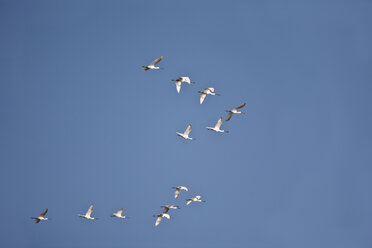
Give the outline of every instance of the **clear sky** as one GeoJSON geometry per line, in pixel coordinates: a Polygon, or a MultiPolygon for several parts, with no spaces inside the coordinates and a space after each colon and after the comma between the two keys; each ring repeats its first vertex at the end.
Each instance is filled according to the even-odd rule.
{"type": "Polygon", "coordinates": [[[206,1],[106,1],[102,0],[24,1],[0,0],[0,247],[64,248],[69,247],[165,247],[203,247],[312,248],[316,247],[359,248],[372,248],[372,148],[372,2],[367,0],[302,1],[292,0],[206,1]],[[204,128],[215,124],[220,116],[226,117],[226,110],[244,102],[246,115],[236,115],[221,127],[231,131],[227,134],[214,133],[204,128]],[[178,204],[182,209],[170,212],[173,219],[163,221],[157,228],[152,214],[160,213],[162,204],[178,204]],[[148,64],[160,55],[165,56],[160,65],[166,69],[157,71],[142,71],[140,66],[148,64]],[[179,95],[171,79],[189,75],[196,85],[183,85],[179,95]],[[209,96],[201,106],[197,91],[213,86],[221,96],[209,96]],[[92,222],[76,216],[86,211],[92,203],[95,208],[93,215],[101,219],[92,222]],[[50,208],[47,214],[52,220],[34,224],[31,218],[46,208],[50,208]],[[196,141],[182,140],[175,132],[183,132],[189,123],[193,125],[191,135],[196,141]],[[110,219],[110,214],[123,207],[130,220],[110,219]],[[172,186],[189,186],[189,192],[182,192],[178,199],[174,201],[172,186]],[[206,203],[194,203],[186,207],[185,198],[200,194],[206,203]]]}

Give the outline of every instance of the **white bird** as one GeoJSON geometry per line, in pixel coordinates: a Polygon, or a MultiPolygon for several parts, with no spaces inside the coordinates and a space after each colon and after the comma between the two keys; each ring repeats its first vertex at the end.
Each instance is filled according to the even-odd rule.
{"type": "Polygon", "coordinates": [[[177,91],[179,93],[181,89],[181,85],[183,82],[189,84],[189,85],[191,84],[195,84],[195,82],[192,82],[189,77],[180,77],[177,79],[173,80],[171,80],[175,82],[177,91]]]}
{"type": "Polygon", "coordinates": [[[212,131],[224,133],[228,133],[230,131],[225,130],[221,130],[220,128],[222,124],[222,117],[220,117],[217,122],[215,126],[213,127],[206,127],[207,129],[212,131]]]}
{"type": "Polygon", "coordinates": [[[164,205],[166,206],[161,206],[161,208],[164,208],[163,213],[167,213],[170,209],[179,209],[181,208],[177,205],[164,205]]]}
{"type": "Polygon", "coordinates": [[[176,189],[175,192],[175,197],[174,195],[175,199],[177,199],[179,195],[181,190],[189,191],[188,190],[188,188],[184,186],[180,186],[176,187],[171,187],[175,189],[176,189]]]}
{"type": "Polygon", "coordinates": [[[236,107],[231,110],[227,110],[225,111],[229,113],[228,114],[226,118],[226,121],[229,121],[231,118],[233,114],[244,114],[244,112],[241,112],[237,110],[241,108],[242,108],[247,104],[245,103],[242,104],[236,107]]]}
{"type": "Polygon", "coordinates": [[[202,104],[206,96],[206,95],[210,94],[208,95],[218,95],[220,94],[214,93],[214,88],[205,88],[203,91],[199,91],[200,95],[200,104],[202,104]]]}
{"type": "Polygon", "coordinates": [[[118,212],[113,213],[111,217],[121,218],[124,219],[129,217],[126,216],[121,214],[123,213],[123,208],[122,208],[117,211],[118,212]]]}
{"type": "Polygon", "coordinates": [[[97,218],[91,217],[91,213],[93,212],[93,205],[91,205],[85,215],[78,214],[78,216],[83,218],[92,220],[97,219],[99,218],[97,218]]]}
{"type": "Polygon", "coordinates": [[[42,220],[47,220],[49,219],[44,217],[48,211],[48,208],[47,208],[37,217],[30,217],[35,220],[34,223],[38,223],[42,220]]]}
{"type": "Polygon", "coordinates": [[[191,132],[191,127],[190,123],[184,133],[182,133],[176,132],[178,136],[179,136],[185,139],[192,140],[194,139],[189,137],[189,133],[191,132]]]}
{"type": "Polygon", "coordinates": [[[185,204],[189,205],[190,203],[195,201],[200,202],[204,202],[206,201],[199,199],[202,197],[198,195],[199,196],[195,196],[191,198],[185,200],[188,202],[185,204]]]}
{"type": "Polygon", "coordinates": [[[161,56],[159,57],[153,61],[150,65],[146,66],[142,66],[142,70],[146,71],[150,69],[161,69],[160,67],[154,66],[162,60],[163,56],[161,56]]]}
{"type": "Polygon", "coordinates": [[[160,223],[162,219],[162,218],[166,217],[164,218],[170,219],[170,215],[166,213],[161,213],[163,214],[153,215],[153,217],[157,217],[155,224],[155,226],[158,226],[160,223]]]}

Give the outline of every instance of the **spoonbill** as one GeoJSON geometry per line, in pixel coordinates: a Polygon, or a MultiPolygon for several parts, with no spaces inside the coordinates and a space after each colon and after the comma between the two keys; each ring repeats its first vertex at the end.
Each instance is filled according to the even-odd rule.
{"type": "Polygon", "coordinates": [[[237,110],[241,108],[242,108],[247,104],[245,103],[242,104],[230,110],[226,110],[227,113],[228,111],[228,114],[226,118],[226,121],[229,121],[231,118],[233,114],[244,114],[244,112],[241,112],[237,110]]]}
{"type": "Polygon", "coordinates": [[[91,205],[85,215],[78,214],[78,216],[83,218],[92,220],[97,219],[99,218],[97,218],[91,217],[91,213],[93,212],[93,205],[91,205]]]}
{"type": "Polygon", "coordinates": [[[120,209],[116,212],[111,215],[111,217],[114,217],[123,219],[128,218],[127,216],[123,215],[122,216],[123,210],[123,208],[120,209]]]}
{"type": "Polygon", "coordinates": [[[150,69],[161,69],[160,67],[154,66],[162,60],[163,56],[161,56],[159,57],[153,61],[150,65],[146,66],[142,66],[142,70],[146,71],[150,69]]]}
{"type": "Polygon", "coordinates": [[[191,132],[191,125],[190,123],[184,133],[182,133],[176,132],[178,136],[179,136],[185,139],[192,140],[194,139],[189,137],[189,133],[191,132]]]}
{"type": "Polygon", "coordinates": [[[166,217],[164,218],[170,219],[170,215],[166,213],[161,213],[163,214],[153,215],[153,217],[157,217],[155,224],[155,226],[158,226],[160,223],[162,219],[162,218],[166,217]]]}
{"type": "Polygon", "coordinates": [[[220,128],[222,124],[222,117],[220,117],[217,122],[215,126],[213,127],[206,127],[207,129],[212,131],[224,133],[228,133],[230,131],[225,130],[221,130],[220,128]]]}
{"type": "Polygon", "coordinates": [[[206,88],[202,91],[198,91],[200,94],[200,104],[202,104],[207,94],[208,95],[220,95],[216,93],[214,93],[214,88],[206,88]]]}
{"type": "Polygon", "coordinates": [[[195,201],[200,202],[204,202],[206,201],[199,199],[202,197],[198,195],[199,196],[195,196],[191,198],[185,200],[188,202],[185,204],[189,205],[190,203],[195,201]]]}
{"type": "Polygon", "coordinates": [[[188,188],[184,186],[176,186],[178,187],[173,187],[171,188],[176,189],[175,192],[175,197],[174,195],[175,199],[177,199],[182,189],[183,190],[188,191],[188,188]]]}
{"type": "Polygon", "coordinates": [[[34,223],[38,223],[42,220],[47,220],[49,219],[44,217],[48,211],[48,208],[47,208],[37,217],[30,217],[35,220],[34,223]]]}
{"type": "Polygon", "coordinates": [[[171,80],[175,82],[177,91],[179,93],[181,89],[181,85],[183,82],[189,84],[189,85],[191,84],[195,84],[195,82],[192,82],[189,77],[180,77],[177,79],[173,80],[171,80]]]}
{"type": "Polygon", "coordinates": [[[181,208],[177,205],[164,205],[166,206],[161,206],[161,208],[164,208],[163,213],[167,213],[170,209],[179,209],[181,208]]]}

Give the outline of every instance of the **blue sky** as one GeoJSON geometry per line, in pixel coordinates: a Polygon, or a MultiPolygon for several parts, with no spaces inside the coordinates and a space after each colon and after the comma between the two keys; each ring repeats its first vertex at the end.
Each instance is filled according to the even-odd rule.
{"type": "Polygon", "coordinates": [[[2,1],[0,5],[0,168],[0,246],[5,247],[229,247],[291,248],[304,247],[371,247],[372,215],[371,187],[372,63],[371,1],[268,1],[2,1]],[[230,134],[216,134],[204,128],[213,125],[224,111],[246,101],[245,115],[237,115],[222,125],[230,134]],[[180,204],[181,210],[170,212],[174,219],[166,220],[155,228],[153,215],[161,212],[160,205],[180,204]],[[161,64],[164,70],[143,72],[140,68],[160,55],[165,56],[161,64]],[[179,96],[171,79],[189,75],[196,85],[183,85],[179,96]],[[200,106],[198,90],[213,86],[222,96],[209,96],[200,106]],[[196,141],[184,141],[174,133],[184,130],[189,122],[194,126],[191,135],[196,141]],[[92,203],[95,208],[93,215],[101,218],[93,222],[78,218],[77,214],[84,213],[92,203]],[[50,221],[34,224],[29,217],[37,215],[48,206],[50,221]],[[109,218],[110,214],[122,207],[131,218],[125,221],[109,218]],[[207,203],[185,205],[185,198],[200,194],[207,203]],[[172,186],[184,185],[190,188],[174,201],[172,186]]]}

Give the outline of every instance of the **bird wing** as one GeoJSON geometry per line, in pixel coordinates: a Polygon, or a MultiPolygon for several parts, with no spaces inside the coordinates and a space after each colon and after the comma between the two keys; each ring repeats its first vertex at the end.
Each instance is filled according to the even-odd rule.
{"type": "Polygon", "coordinates": [[[157,217],[156,221],[155,226],[158,226],[160,223],[162,219],[161,215],[157,217]]]}
{"type": "Polygon", "coordinates": [[[175,199],[177,199],[178,195],[179,197],[180,191],[182,189],[179,188],[177,188],[175,192],[175,199]]]}
{"type": "Polygon", "coordinates": [[[163,216],[161,217],[164,217],[168,219],[170,219],[170,215],[165,213],[161,215],[163,216]]]}
{"type": "Polygon", "coordinates": [[[162,60],[163,56],[161,56],[159,57],[152,62],[151,65],[154,66],[162,60]]]}
{"type": "Polygon", "coordinates": [[[176,88],[178,93],[179,93],[181,88],[181,84],[182,82],[177,80],[175,84],[176,84],[176,88]]]}
{"type": "Polygon", "coordinates": [[[186,204],[188,205],[193,201],[191,199],[188,199],[186,204]]]}
{"type": "Polygon", "coordinates": [[[191,84],[191,81],[189,77],[182,77],[182,81],[187,83],[190,84],[191,84]]]}
{"type": "Polygon", "coordinates": [[[91,205],[86,213],[86,216],[90,217],[90,216],[93,211],[93,205],[91,205]]]}
{"type": "Polygon", "coordinates": [[[188,188],[184,186],[181,186],[180,189],[187,191],[188,191],[188,188]]]}
{"type": "Polygon", "coordinates": [[[220,128],[222,124],[222,117],[220,117],[217,122],[215,126],[215,128],[220,129],[220,128]]]}
{"type": "Polygon", "coordinates": [[[200,104],[202,104],[206,96],[206,92],[205,94],[204,91],[201,93],[200,100],[200,104]]]}
{"type": "Polygon", "coordinates": [[[116,214],[121,215],[123,211],[123,208],[122,208],[118,210],[116,214]]]}
{"type": "Polygon", "coordinates": [[[163,213],[167,213],[168,212],[170,208],[166,206],[165,205],[163,212],[163,213]]]}
{"type": "Polygon", "coordinates": [[[229,112],[226,118],[226,121],[229,121],[231,118],[233,114],[230,112],[229,112]]]}
{"type": "Polygon", "coordinates": [[[189,124],[187,128],[184,133],[184,134],[188,136],[191,131],[191,124],[189,124]]]}
{"type": "Polygon", "coordinates": [[[236,110],[237,110],[245,106],[247,104],[245,103],[242,104],[234,108],[236,110]]]}
{"type": "Polygon", "coordinates": [[[36,218],[34,222],[35,223],[39,223],[40,221],[40,219],[36,218]]]}
{"type": "Polygon", "coordinates": [[[46,208],[40,215],[39,217],[44,217],[47,212],[48,212],[48,208],[46,208]]]}

